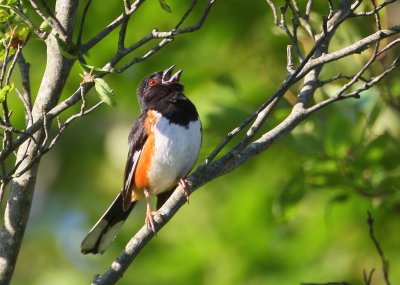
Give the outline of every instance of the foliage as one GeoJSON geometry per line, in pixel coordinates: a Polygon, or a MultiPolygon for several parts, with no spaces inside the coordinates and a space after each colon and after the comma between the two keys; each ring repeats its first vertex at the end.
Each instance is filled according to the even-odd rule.
{"type": "MultiPolygon", "coordinates": [[[[146,248],[118,284],[297,284],[304,282],[346,281],[352,284],[363,284],[362,272],[376,268],[371,284],[382,284],[381,262],[368,233],[367,211],[371,211],[375,219],[375,230],[391,266],[391,279],[393,284],[400,280],[400,271],[394,270],[400,263],[400,249],[398,241],[400,198],[400,150],[398,146],[400,135],[399,97],[400,83],[397,70],[378,85],[363,93],[360,99],[350,99],[338,102],[313,115],[265,153],[247,162],[243,167],[204,186],[146,248]]],[[[121,186],[129,128],[139,111],[135,91],[139,81],[149,73],[173,64],[184,70],[182,78],[187,96],[196,104],[202,120],[204,137],[199,163],[203,161],[223,138],[277,89],[286,74],[286,46],[290,43],[285,33],[273,24],[273,14],[264,1],[220,1],[214,7],[202,29],[179,39],[154,56],[122,73],[105,75],[101,68],[117,48],[118,33],[114,31],[107,40],[99,44],[84,57],[84,71],[94,70],[96,91],[103,102],[116,107],[110,108],[105,105],[67,129],[56,146],[42,158],[30,220],[14,276],[13,284],[88,284],[95,274],[104,272],[135,231],[143,225],[144,205],[138,207],[108,251],[103,256],[82,256],[79,250],[80,241],[92,224],[108,206],[121,186]]],[[[15,10],[2,8],[17,5],[17,1],[8,0],[0,6],[0,35],[3,41],[10,44],[9,56],[16,52],[18,44],[28,40],[22,51],[31,65],[31,86],[34,94],[38,90],[45,64],[46,53],[39,37],[34,35],[15,10]]],[[[146,1],[128,26],[127,43],[134,43],[156,26],[167,29],[187,8],[180,1],[146,1]]],[[[109,1],[107,7],[94,3],[90,8],[83,37],[89,39],[116,14],[123,10],[122,1],[109,1]]],[[[337,33],[331,48],[349,45],[374,30],[375,22],[371,16],[371,25],[363,25],[358,17],[349,21],[337,33]]],[[[6,97],[16,126],[23,126],[26,118],[14,89],[22,84],[19,74],[13,73],[10,83],[0,89],[0,102],[6,97]]],[[[296,85],[287,92],[263,130],[271,129],[289,113],[299,91],[296,85]]],[[[355,57],[340,60],[322,72],[323,77],[330,78],[339,72],[353,75],[364,62],[355,57]]],[[[81,66],[77,63],[72,69],[60,100],[68,98],[81,83],[81,66]]],[[[330,1],[315,1],[311,19],[316,27],[322,25],[330,1]]],[[[315,103],[335,95],[345,81],[339,80],[314,94],[315,103]]],[[[78,41],[75,37],[74,42],[66,44],[61,40],[60,49],[66,57],[79,58],[75,48],[78,41]]],[[[384,65],[394,59],[394,51],[372,66],[369,76],[381,73],[384,65]]],[[[118,68],[139,56],[152,45],[146,45],[118,64],[118,68]]],[[[303,51],[312,46],[304,29],[299,36],[303,51]]],[[[80,111],[80,106],[74,106],[60,116],[63,121],[80,111]]],[[[95,104],[98,99],[92,90],[86,97],[87,104],[95,104]]],[[[51,32],[45,23],[33,17],[44,34],[51,32]]],[[[196,22],[203,11],[195,10],[188,22],[196,22]]],[[[384,26],[395,16],[382,12],[384,26]]],[[[373,9],[371,3],[363,3],[363,8],[373,9]]],[[[85,12],[80,4],[78,18],[85,12]]],[[[6,50],[3,45],[0,54],[2,60],[6,50]]],[[[362,59],[367,60],[371,54],[362,54],[362,59]]]]}

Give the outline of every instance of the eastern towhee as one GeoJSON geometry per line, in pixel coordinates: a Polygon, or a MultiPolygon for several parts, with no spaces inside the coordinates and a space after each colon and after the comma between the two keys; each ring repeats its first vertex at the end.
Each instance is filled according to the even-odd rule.
{"type": "Polygon", "coordinates": [[[141,109],[141,113],[132,126],[129,136],[129,151],[125,169],[124,184],[122,189],[112,204],[90,231],[81,244],[81,253],[103,253],[115,237],[123,223],[130,213],[138,200],[146,199],[147,205],[146,222],[155,233],[153,213],[150,206],[150,196],[158,196],[157,209],[163,204],[170,195],[170,191],[179,184],[183,187],[187,199],[186,182],[185,178],[191,170],[196,162],[200,150],[202,138],[201,123],[196,109],[192,102],[183,94],[184,87],[179,81],[182,69],[172,75],[173,65],[166,70],[153,73],[142,80],[137,90],[137,94],[141,109]]]}

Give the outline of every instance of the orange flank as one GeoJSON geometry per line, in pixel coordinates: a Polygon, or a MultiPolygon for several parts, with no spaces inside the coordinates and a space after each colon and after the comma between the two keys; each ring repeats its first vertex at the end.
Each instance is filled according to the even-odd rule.
{"type": "Polygon", "coordinates": [[[152,127],[157,123],[158,119],[154,113],[149,110],[146,118],[144,124],[145,129],[148,137],[143,147],[143,149],[136,168],[134,180],[134,188],[132,192],[132,202],[139,199],[144,198],[143,190],[149,187],[148,169],[151,165],[152,159],[154,153],[155,139],[152,131],[152,127]]]}

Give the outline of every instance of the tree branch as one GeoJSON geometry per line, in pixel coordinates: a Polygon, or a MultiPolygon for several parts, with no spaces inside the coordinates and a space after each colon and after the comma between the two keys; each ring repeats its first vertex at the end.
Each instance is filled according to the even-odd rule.
{"type": "Polygon", "coordinates": [[[104,29],[95,36],[85,44],[82,45],[79,52],[82,54],[86,53],[88,51],[98,43],[102,40],[115,29],[123,22],[125,16],[127,16],[131,15],[136,12],[140,5],[144,3],[144,0],[136,0],[131,6],[129,11],[125,11],[113,21],[104,29]]]}
{"type": "Polygon", "coordinates": [[[365,50],[369,48],[370,45],[388,37],[399,34],[400,32],[400,25],[398,26],[394,26],[387,30],[382,30],[378,31],[373,34],[362,39],[351,45],[339,50],[338,51],[322,55],[314,59],[311,59],[305,66],[303,70],[299,73],[298,77],[302,77],[312,69],[316,67],[345,57],[354,54],[358,54],[365,50]]]}
{"type": "MultiPolygon", "coordinates": [[[[114,69],[113,67],[117,62],[123,58],[123,56],[119,55],[114,56],[114,58],[102,68],[103,71],[113,73],[119,73],[125,70],[134,64],[144,61],[156,53],[168,44],[172,42],[171,35],[178,35],[195,31],[201,28],[211,9],[216,0],[210,0],[203,13],[199,21],[196,25],[181,29],[168,32],[160,32],[154,31],[150,34],[135,44],[128,48],[130,52],[139,47],[153,38],[162,38],[163,40],[141,57],[136,58],[118,69],[114,69]]],[[[9,155],[29,138],[29,135],[34,135],[38,130],[42,128],[44,120],[50,121],[67,109],[80,101],[81,97],[80,87],[71,96],[46,113],[42,114],[42,117],[38,118],[34,123],[25,130],[25,134],[22,134],[13,141],[12,145],[4,149],[0,153],[0,163],[6,159],[9,155]]],[[[85,90],[89,91],[94,84],[88,82],[85,86],[85,90]]],[[[135,5],[139,5],[137,0],[131,7],[131,11],[135,9],[135,5]]],[[[106,74],[98,75],[99,78],[106,74]]],[[[128,54],[127,51],[124,56],[128,54]]]]}
{"type": "MultiPolygon", "coordinates": [[[[12,179],[9,197],[6,208],[4,219],[4,224],[0,230],[0,258],[2,261],[0,264],[0,284],[9,284],[14,270],[17,258],[24,234],[29,215],[38,168],[36,164],[20,177],[12,179]]],[[[56,39],[50,36],[46,41],[47,47],[47,57],[51,59],[47,63],[45,71],[32,112],[32,117],[35,122],[41,118],[43,113],[47,112],[55,106],[59,98],[67,77],[72,67],[73,61],[65,58],[60,53],[56,39]]],[[[67,39],[71,37],[72,33],[72,25],[78,2],[77,0],[62,1],[58,0],[56,4],[56,13],[67,34],[67,39]]],[[[17,156],[17,162],[21,161],[17,168],[17,171],[26,167],[34,157],[43,138],[44,130],[39,128],[34,135],[39,144],[31,144],[27,142],[18,149],[17,156]]]]}
{"type": "MultiPolygon", "coordinates": [[[[103,69],[104,71],[112,73],[121,73],[134,64],[135,64],[146,59],[153,54],[172,41],[175,36],[196,31],[202,27],[212,7],[216,0],[210,0],[207,5],[202,15],[197,24],[185,28],[179,29],[173,29],[167,32],[160,32],[156,29],[155,29],[147,35],[137,42],[126,48],[121,49],[121,45],[114,57],[107,63],[103,69]],[[138,58],[135,58],[131,61],[123,66],[119,68],[115,68],[116,64],[127,55],[147,43],[154,39],[163,39],[159,43],[143,56],[138,58]]],[[[192,4],[187,11],[180,20],[176,26],[179,27],[184,21],[187,17],[188,13],[192,11],[194,6],[192,4]]]]}
{"type": "Polygon", "coordinates": [[[374,226],[374,221],[370,212],[368,210],[368,214],[367,223],[368,224],[370,237],[378,253],[381,260],[382,266],[382,271],[384,276],[385,284],[387,285],[391,285],[389,278],[389,263],[385,257],[384,253],[378,241],[375,236],[374,229],[373,224],[374,226]]]}
{"type": "MultiPolygon", "coordinates": [[[[286,135],[314,112],[327,105],[317,105],[306,108],[314,94],[315,90],[321,86],[318,78],[323,65],[330,62],[332,54],[327,54],[328,47],[333,34],[338,26],[351,16],[360,3],[360,0],[353,3],[344,0],[334,14],[330,16],[320,34],[316,36],[316,42],[299,67],[289,74],[276,93],[267,100],[263,105],[231,132],[194,173],[188,177],[190,194],[201,186],[217,177],[230,172],[251,158],[266,150],[280,139],[286,135]],[[265,116],[269,114],[272,102],[278,100],[295,82],[304,77],[303,87],[299,94],[299,99],[289,115],[279,124],[256,140],[250,143],[249,137],[253,138],[254,132],[263,123],[265,116]],[[216,156],[232,137],[236,135],[258,115],[257,119],[239,144],[217,160],[213,161],[216,156]],[[316,62],[321,59],[321,64],[316,62]],[[311,59],[314,55],[317,59],[311,59]]],[[[146,244],[155,235],[147,226],[143,226],[128,243],[125,248],[104,274],[96,276],[92,284],[113,284],[117,281],[146,244]]],[[[160,215],[155,218],[155,225],[157,232],[166,224],[186,201],[183,191],[178,187],[167,202],[159,210],[160,215]]],[[[345,53],[348,55],[360,48],[366,49],[371,43],[398,32],[397,28],[386,31],[381,31],[359,42],[357,46],[353,46],[345,53]]],[[[387,74],[397,67],[397,59],[388,70],[369,82],[371,86],[375,84],[387,74]]],[[[337,60],[345,55],[340,52],[334,53],[337,60]]],[[[337,96],[336,100],[343,100],[342,96],[337,96]]],[[[349,284],[343,282],[325,284],[349,284]]]]}
{"type": "MultiPolygon", "coordinates": [[[[273,12],[275,22],[288,34],[301,62],[296,68],[290,48],[287,53],[287,74],[281,85],[274,94],[232,131],[227,136],[189,178],[189,194],[214,178],[230,172],[251,158],[266,150],[314,113],[337,101],[349,98],[358,98],[361,92],[374,86],[399,66],[400,61],[399,57],[378,76],[365,79],[364,73],[379,56],[398,44],[399,40],[394,40],[379,51],[379,41],[383,39],[400,33],[400,25],[386,30],[381,30],[378,12],[384,7],[395,1],[387,1],[377,7],[371,12],[353,13],[362,1],[341,0],[337,9],[333,8],[332,1],[328,1],[330,14],[324,18],[320,31],[314,30],[309,20],[314,0],[308,0],[304,13],[301,9],[298,1],[287,1],[281,12],[279,22],[276,8],[271,0],[266,0],[273,12]],[[377,32],[349,46],[334,52],[328,53],[329,44],[337,28],[348,18],[375,15],[377,32]],[[372,43],[376,45],[372,55],[359,71],[351,76],[338,75],[324,81],[319,79],[322,68],[327,64],[363,51],[369,48],[372,43]],[[302,79],[298,100],[287,117],[275,127],[267,132],[259,135],[259,131],[280,100],[291,87],[302,79]],[[347,80],[347,84],[334,96],[323,101],[310,106],[316,90],[338,79],[347,80]],[[302,27],[309,33],[314,45],[309,51],[302,54],[297,33],[302,27]],[[247,127],[239,142],[224,155],[217,160],[216,157],[232,138],[236,136],[247,127]],[[354,89],[354,83],[362,79],[365,84],[354,89]],[[293,17],[292,22],[286,22],[287,13],[292,13],[293,17]]],[[[6,74],[6,66],[4,62],[1,73],[1,84],[4,77],[9,79],[16,60],[20,67],[24,90],[18,93],[25,107],[27,126],[26,130],[20,131],[7,124],[8,109],[3,106],[5,119],[0,122],[0,126],[11,139],[4,139],[4,147],[0,154],[2,177],[0,188],[0,202],[7,182],[11,180],[11,190],[5,218],[5,224],[0,231],[0,259],[7,261],[5,265],[0,262],[0,282],[9,283],[24,232],[31,204],[38,164],[42,155],[51,149],[56,144],[66,128],[74,121],[99,107],[101,102],[87,110],[84,96],[94,84],[89,82],[84,84],[68,98],[62,102],[58,103],[61,92],[74,61],[60,55],[59,46],[51,34],[46,40],[49,61],[33,108],[31,100],[29,77],[29,66],[25,61],[21,53],[11,61],[11,71],[6,74]],[[80,112],[68,118],[59,128],[57,134],[51,138],[48,131],[52,120],[79,101],[82,101],[80,112]],[[13,169],[7,173],[5,162],[11,153],[18,149],[17,158],[13,169]],[[13,139],[15,133],[20,135],[13,139]]],[[[144,0],[138,0],[131,4],[127,0],[123,1],[125,11],[85,44],[82,45],[84,23],[92,0],[88,0],[85,6],[78,35],[78,59],[83,62],[83,55],[118,27],[120,27],[116,53],[103,68],[104,73],[97,75],[101,77],[109,73],[121,73],[132,65],[145,60],[173,41],[175,36],[196,31],[202,27],[215,1],[209,0],[197,24],[184,28],[180,28],[197,4],[197,0],[192,0],[191,4],[172,30],[161,32],[154,30],[136,43],[125,48],[125,39],[129,17],[135,13],[144,0]],[[129,61],[124,66],[116,67],[120,61],[135,50],[153,40],[157,43],[146,53],[129,61]]],[[[113,284],[120,279],[125,271],[141,250],[155,234],[145,225],[131,240],[124,250],[105,273],[96,277],[93,284],[113,284]]],[[[77,0],[57,1],[55,17],[44,2],[40,0],[50,19],[36,5],[37,13],[64,37],[65,42],[71,42],[73,18],[77,5],[77,0]]],[[[171,197],[160,210],[160,215],[155,218],[156,230],[161,229],[187,201],[179,186],[171,197]]],[[[373,271],[368,276],[364,271],[364,279],[367,285],[371,282],[373,271]]],[[[347,284],[344,282],[325,284],[347,284]]],[[[383,252],[381,256],[385,268],[383,252]]],[[[35,5],[35,0],[29,0],[35,5]]]]}
{"type": "Polygon", "coordinates": [[[35,0],[29,0],[29,1],[36,12],[42,19],[45,22],[49,25],[52,29],[53,34],[59,34],[61,38],[65,41],[66,41],[67,36],[66,32],[64,28],[58,20],[53,14],[50,9],[47,5],[43,0],[40,0],[41,3],[46,13],[47,14],[43,13],[39,6],[36,2],[35,0]]]}
{"type": "Polygon", "coordinates": [[[26,62],[22,52],[18,55],[17,61],[21,76],[22,84],[23,88],[23,92],[18,92],[17,87],[16,89],[19,96],[24,105],[25,116],[26,124],[29,125],[33,122],[31,110],[32,112],[32,104],[31,93],[30,78],[29,74],[30,64],[26,62]]]}
{"type": "MultiPolygon", "coordinates": [[[[258,116],[259,113],[269,106],[271,102],[277,98],[282,97],[292,85],[304,77],[308,73],[302,72],[307,64],[315,54],[322,55],[324,49],[320,50],[325,43],[328,43],[330,38],[333,34],[338,26],[352,13],[352,9],[356,9],[359,5],[354,5],[350,6],[350,2],[347,6],[345,5],[334,14],[329,22],[329,31],[325,31],[318,36],[313,47],[299,65],[294,71],[290,70],[285,79],[274,95],[269,98],[253,113],[244,120],[240,125],[230,132],[228,134],[224,139],[213,151],[204,162],[203,165],[209,164],[228,143],[243,129],[258,116]]],[[[314,67],[309,69],[308,72],[317,66],[316,64],[314,67]]],[[[342,2],[348,3],[348,1],[344,1],[342,2]]],[[[302,99],[305,99],[304,95],[302,99]]]]}

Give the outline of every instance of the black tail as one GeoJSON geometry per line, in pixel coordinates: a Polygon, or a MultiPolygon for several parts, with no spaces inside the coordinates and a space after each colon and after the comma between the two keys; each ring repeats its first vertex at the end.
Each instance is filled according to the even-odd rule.
{"type": "Polygon", "coordinates": [[[132,210],[136,202],[132,202],[129,208],[125,211],[123,211],[123,206],[122,195],[120,192],[111,205],[99,220],[90,231],[84,239],[81,244],[81,252],[84,254],[93,253],[91,254],[103,253],[116,236],[119,230],[128,216],[132,210]]]}

